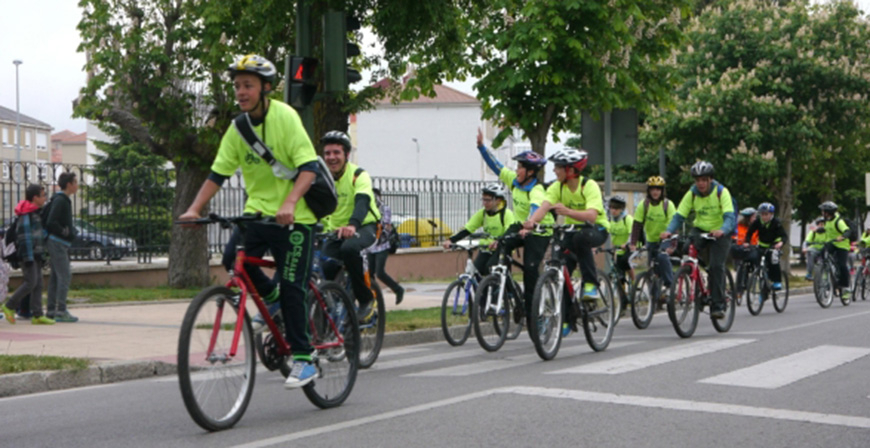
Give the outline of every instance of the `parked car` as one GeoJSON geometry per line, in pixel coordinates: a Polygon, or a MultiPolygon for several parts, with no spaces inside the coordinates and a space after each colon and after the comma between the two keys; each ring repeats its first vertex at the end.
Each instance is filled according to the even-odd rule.
{"type": "Polygon", "coordinates": [[[73,242],[70,252],[72,258],[83,258],[91,260],[100,260],[108,258],[116,260],[136,252],[136,243],[134,239],[125,235],[118,233],[103,231],[100,230],[90,223],[80,219],[73,219],[73,224],[77,231],[77,235],[73,242]]]}

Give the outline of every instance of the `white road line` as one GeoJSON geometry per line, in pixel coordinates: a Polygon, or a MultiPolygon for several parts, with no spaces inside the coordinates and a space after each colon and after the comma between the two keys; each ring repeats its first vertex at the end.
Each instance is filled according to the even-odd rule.
{"type": "Polygon", "coordinates": [[[361,426],[479,399],[498,394],[515,394],[538,397],[570,399],[578,401],[683,411],[730,415],[741,417],[756,417],[787,421],[838,426],[862,429],[870,429],[870,418],[853,416],[820,413],[709,402],[700,402],[685,400],[625,395],[575,390],[532,387],[509,387],[488,390],[424,404],[311,429],[237,445],[231,448],[260,448],[285,444],[297,440],[361,426]]]}
{"type": "Polygon", "coordinates": [[[706,354],[754,342],[754,339],[726,339],[722,338],[696,342],[639,353],[556,371],[546,373],[551,374],[572,374],[576,373],[593,374],[618,374],[625,373],[692,357],[706,354]]]}
{"type": "Polygon", "coordinates": [[[399,368],[429,363],[478,356],[484,353],[482,349],[473,349],[469,348],[464,350],[409,358],[400,359],[382,362],[377,362],[368,370],[377,371],[399,368]]]}
{"type": "MultiPolygon", "coordinates": [[[[403,375],[405,377],[450,377],[467,376],[496,371],[539,362],[543,362],[536,353],[508,357],[504,359],[483,361],[467,364],[436,369],[415,373],[403,375]]],[[[591,349],[584,345],[579,345],[560,349],[557,357],[562,358],[568,356],[573,356],[585,353],[592,355],[591,349]]],[[[640,342],[615,342],[610,344],[607,350],[633,345],[640,342]]]]}
{"type": "Polygon", "coordinates": [[[838,346],[820,346],[741,369],[704,379],[698,382],[712,384],[769,389],[775,389],[814,375],[818,374],[870,354],[870,349],[838,346]]]}
{"type": "Polygon", "coordinates": [[[849,319],[869,315],[870,311],[865,311],[816,321],[801,324],[769,330],[750,331],[732,332],[730,334],[739,336],[742,335],[766,335],[773,334],[820,325],[845,319],[849,319]]]}

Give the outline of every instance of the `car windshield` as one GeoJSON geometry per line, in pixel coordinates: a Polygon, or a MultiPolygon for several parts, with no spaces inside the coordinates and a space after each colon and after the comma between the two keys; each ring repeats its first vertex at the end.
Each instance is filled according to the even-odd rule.
{"type": "Polygon", "coordinates": [[[99,230],[93,225],[87,222],[80,220],[75,220],[75,225],[85,231],[92,232],[98,232],[99,230]]]}

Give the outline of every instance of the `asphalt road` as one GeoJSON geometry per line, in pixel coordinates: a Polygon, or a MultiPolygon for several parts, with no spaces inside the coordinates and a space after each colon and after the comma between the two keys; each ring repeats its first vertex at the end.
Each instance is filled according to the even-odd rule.
{"type": "Polygon", "coordinates": [[[656,315],[649,330],[637,331],[628,319],[620,322],[611,346],[601,354],[590,351],[581,333],[568,336],[554,361],[540,361],[525,333],[495,353],[485,353],[472,337],[462,348],[436,343],[387,350],[372,369],[362,372],[348,401],[340,408],[323,411],[310,404],[301,392],[286,392],[279,375],[259,370],[253,400],[243,419],[231,430],[210,434],[195,425],[184,409],[175,377],[0,399],[0,447],[256,447],[281,446],[330,447],[382,446],[393,447],[538,446],[687,447],[703,446],[788,447],[868,447],[870,439],[870,301],[822,310],[809,295],[793,297],[784,315],[767,306],[758,318],[741,308],[730,334],[718,334],[704,315],[693,339],[678,339],[663,312],[656,315]]]}

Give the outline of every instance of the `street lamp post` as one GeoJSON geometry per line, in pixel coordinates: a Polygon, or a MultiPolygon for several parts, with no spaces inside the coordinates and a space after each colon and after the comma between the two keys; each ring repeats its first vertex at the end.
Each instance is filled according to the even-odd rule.
{"type": "Polygon", "coordinates": [[[417,178],[421,177],[420,176],[420,144],[417,138],[412,138],[412,141],[416,144],[417,156],[416,165],[417,171],[416,169],[417,178]]]}
{"type": "Polygon", "coordinates": [[[20,126],[20,118],[19,95],[19,67],[23,62],[17,59],[12,62],[16,67],[16,134],[17,138],[16,143],[16,161],[19,162],[21,161],[21,142],[22,138],[20,126]]]}

